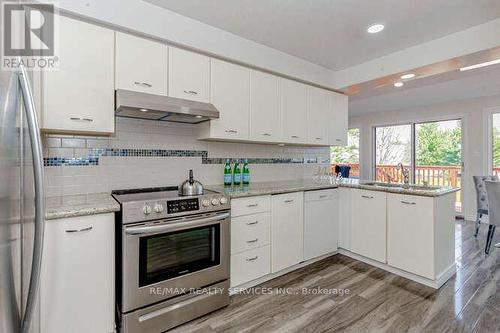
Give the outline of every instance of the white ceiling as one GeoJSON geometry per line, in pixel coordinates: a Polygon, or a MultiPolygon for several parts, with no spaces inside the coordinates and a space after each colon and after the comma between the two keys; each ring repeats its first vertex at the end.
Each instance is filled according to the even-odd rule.
{"type": "Polygon", "coordinates": [[[402,88],[396,88],[392,86],[384,87],[382,91],[374,91],[370,94],[364,95],[360,98],[355,95],[349,97],[349,116],[355,116],[373,112],[393,111],[417,107],[423,107],[435,104],[487,96],[500,95],[500,65],[495,65],[489,67],[463,72],[457,70],[443,74],[415,80],[407,81],[402,88]]]}
{"type": "Polygon", "coordinates": [[[298,57],[334,70],[340,70],[415,45],[447,35],[500,17],[500,0],[144,0],[186,16],[298,57]],[[366,28],[373,23],[383,23],[387,28],[380,33],[375,35],[366,34],[366,28]]]}

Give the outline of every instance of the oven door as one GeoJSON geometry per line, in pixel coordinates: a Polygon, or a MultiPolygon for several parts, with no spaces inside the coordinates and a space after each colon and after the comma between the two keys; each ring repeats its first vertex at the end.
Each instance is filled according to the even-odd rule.
{"type": "Polygon", "coordinates": [[[138,224],[128,225],[123,228],[122,257],[122,311],[126,312],[186,293],[193,289],[204,287],[229,278],[230,215],[229,211],[174,219],[156,221],[138,224]]]}

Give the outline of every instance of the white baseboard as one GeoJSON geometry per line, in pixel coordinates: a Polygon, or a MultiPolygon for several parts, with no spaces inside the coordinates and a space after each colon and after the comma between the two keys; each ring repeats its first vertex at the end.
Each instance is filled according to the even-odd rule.
{"type": "Polygon", "coordinates": [[[339,253],[349,257],[355,259],[384,270],[397,275],[427,286],[435,289],[439,289],[442,285],[456,273],[456,267],[455,263],[454,263],[444,271],[438,275],[436,279],[434,280],[427,278],[402,270],[363,256],[344,249],[339,249],[339,253]]]}

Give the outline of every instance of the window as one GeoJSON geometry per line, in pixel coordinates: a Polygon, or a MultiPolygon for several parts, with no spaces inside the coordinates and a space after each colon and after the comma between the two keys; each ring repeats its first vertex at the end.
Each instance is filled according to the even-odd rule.
{"type": "Polygon", "coordinates": [[[393,126],[375,127],[375,133],[376,137],[375,144],[375,179],[378,181],[386,181],[403,182],[402,172],[396,167],[401,162],[405,168],[411,168],[412,140],[412,129],[411,125],[400,125],[398,126],[393,126]]]}
{"type": "Polygon", "coordinates": [[[492,155],[491,157],[493,174],[500,175],[500,113],[495,113],[492,117],[492,144],[492,155]]]}
{"type": "Polygon", "coordinates": [[[360,128],[353,128],[348,130],[348,141],[346,146],[337,146],[331,147],[331,162],[333,171],[335,171],[335,166],[351,166],[349,174],[349,178],[359,178],[360,173],[359,164],[359,157],[360,135],[360,128]]]}
{"type": "MultiPolygon", "coordinates": [[[[376,127],[374,131],[375,138],[374,175],[376,180],[385,182],[389,181],[402,183],[404,179],[398,164],[402,163],[405,169],[410,170],[410,181],[419,185],[440,186],[449,186],[455,188],[461,188],[462,166],[462,129],[461,120],[438,121],[417,123],[401,125],[376,127]]],[[[456,202],[456,210],[461,213],[461,194],[457,191],[456,202]]],[[[498,152],[500,161],[500,142],[498,152]]],[[[500,117],[498,123],[500,130],[500,117]]],[[[497,140],[500,141],[500,135],[497,140]]]]}

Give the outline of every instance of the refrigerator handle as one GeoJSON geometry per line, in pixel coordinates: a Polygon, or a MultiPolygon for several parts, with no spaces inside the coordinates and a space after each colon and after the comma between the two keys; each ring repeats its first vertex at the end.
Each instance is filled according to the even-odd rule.
{"type": "Polygon", "coordinates": [[[21,327],[21,333],[28,333],[34,312],[40,283],[40,277],[42,258],[44,231],[45,207],[44,180],[42,146],[34,100],[25,66],[21,65],[17,74],[19,79],[24,107],[26,111],[26,116],[30,138],[33,161],[35,197],[35,216],[34,247],[32,260],[31,273],[25,311],[24,312],[21,327]]]}

